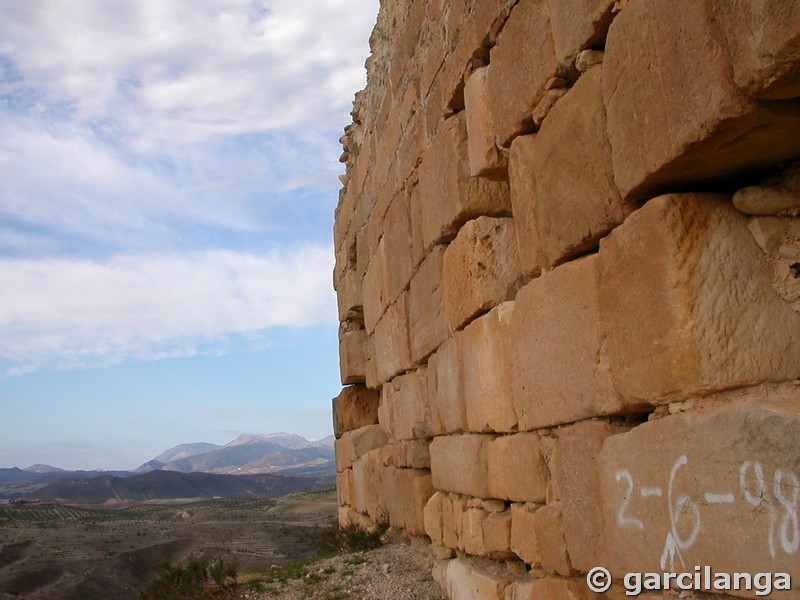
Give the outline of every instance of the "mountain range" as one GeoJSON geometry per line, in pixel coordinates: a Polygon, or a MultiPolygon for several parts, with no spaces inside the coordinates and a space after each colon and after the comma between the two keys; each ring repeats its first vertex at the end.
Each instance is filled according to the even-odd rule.
{"type": "Polygon", "coordinates": [[[48,465],[36,464],[25,469],[13,468],[0,468],[0,498],[15,498],[45,493],[46,497],[55,497],[44,486],[56,487],[52,493],[70,496],[77,492],[80,496],[104,490],[100,495],[112,493],[111,498],[124,494],[132,494],[134,498],[150,499],[152,493],[167,493],[169,498],[194,496],[175,496],[191,490],[192,485],[214,496],[228,497],[238,489],[243,495],[272,495],[269,490],[289,488],[305,489],[309,482],[327,481],[335,472],[333,435],[315,442],[298,435],[283,432],[269,434],[243,434],[225,445],[220,445],[203,442],[181,444],[165,451],[131,471],[69,471],[48,465]],[[205,474],[234,476],[268,475],[289,477],[282,480],[241,480],[237,482],[180,477],[181,474],[205,474]],[[120,481],[129,479],[142,487],[136,491],[120,481]],[[167,472],[168,476],[156,475],[140,480],[134,476],[167,472]],[[306,480],[295,482],[298,477],[306,480]]]}
{"type": "Polygon", "coordinates": [[[156,470],[240,475],[247,474],[282,473],[286,474],[309,475],[332,472],[335,467],[332,436],[316,441],[311,441],[301,436],[282,432],[270,434],[243,434],[223,446],[206,443],[182,444],[168,450],[137,468],[134,473],[145,473],[156,470]]]}

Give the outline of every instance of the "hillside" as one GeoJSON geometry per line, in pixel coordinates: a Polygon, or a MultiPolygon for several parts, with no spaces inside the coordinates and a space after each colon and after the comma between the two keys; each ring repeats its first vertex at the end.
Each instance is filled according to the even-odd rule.
{"type": "Polygon", "coordinates": [[[301,477],[265,474],[251,475],[224,475],[204,473],[184,473],[172,471],[154,471],[149,473],[127,477],[103,476],[90,479],[66,479],[55,482],[36,491],[34,497],[44,501],[58,500],[81,503],[101,502],[112,499],[127,500],[146,500],[188,498],[272,497],[292,492],[310,490],[332,484],[333,477],[301,477]]]}
{"type": "Polygon", "coordinates": [[[138,468],[136,472],[146,472],[154,470],[176,471],[186,473],[200,472],[222,474],[290,473],[300,475],[309,475],[333,472],[335,466],[333,448],[328,438],[318,441],[311,441],[299,435],[284,433],[266,434],[243,434],[224,446],[199,443],[181,445],[166,451],[138,468]]]}

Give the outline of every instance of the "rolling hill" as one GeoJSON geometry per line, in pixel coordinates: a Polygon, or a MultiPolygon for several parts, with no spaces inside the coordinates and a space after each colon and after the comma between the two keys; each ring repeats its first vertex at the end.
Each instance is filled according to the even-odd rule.
{"type": "Polygon", "coordinates": [[[106,475],[89,479],[64,479],[48,485],[36,491],[32,496],[43,501],[58,501],[85,503],[102,502],[113,499],[126,500],[157,500],[181,498],[197,498],[270,497],[332,485],[333,476],[318,478],[264,474],[256,475],[222,475],[203,473],[185,473],[165,471],[154,471],[149,473],[124,477],[106,475]]]}

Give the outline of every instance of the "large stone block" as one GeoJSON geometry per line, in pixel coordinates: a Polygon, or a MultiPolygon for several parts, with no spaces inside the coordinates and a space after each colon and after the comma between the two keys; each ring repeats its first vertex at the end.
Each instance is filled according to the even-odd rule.
{"type": "Polygon", "coordinates": [[[443,516],[444,506],[447,501],[447,497],[446,493],[440,491],[436,491],[427,502],[423,510],[423,518],[425,530],[425,534],[429,536],[432,542],[439,545],[444,545],[443,540],[443,516]]]}
{"type": "Polygon", "coordinates": [[[437,245],[422,263],[411,281],[408,296],[408,306],[411,360],[416,364],[423,364],[425,360],[449,335],[444,307],[442,276],[445,248],[437,245]]]}
{"type": "Polygon", "coordinates": [[[363,315],[365,327],[368,334],[372,334],[389,304],[388,295],[388,285],[386,277],[386,259],[383,240],[382,238],[377,249],[368,264],[361,283],[362,289],[363,315]]]}
{"type": "Polygon", "coordinates": [[[559,503],[553,503],[542,507],[536,511],[534,525],[537,542],[542,558],[542,568],[546,571],[564,576],[572,575],[572,570],[567,547],[565,540],[561,507],[559,503]]]}
{"type": "Polygon", "coordinates": [[[498,437],[489,443],[487,450],[489,486],[490,497],[520,502],[545,503],[547,487],[550,481],[550,474],[543,457],[538,433],[524,433],[498,437]]]}
{"type": "Polygon", "coordinates": [[[442,585],[448,597],[454,600],[505,600],[505,591],[512,583],[513,577],[503,572],[490,563],[476,559],[455,559],[448,562],[444,570],[442,585]]]}
{"type": "Polygon", "coordinates": [[[464,400],[464,387],[461,360],[458,345],[458,340],[454,337],[449,337],[429,359],[428,374],[428,395],[431,411],[431,423],[434,435],[452,434],[467,431],[466,408],[464,400]]]}
{"type": "Polygon", "coordinates": [[[610,146],[606,136],[606,114],[601,91],[601,67],[597,66],[584,73],[570,91],[553,107],[538,134],[516,138],[511,147],[509,170],[512,202],[522,268],[527,274],[536,275],[545,267],[550,267],[598,246],[598,241],[625,218],[634,208],[633,204],[622,200],[614,182],[610,146]]]}
{"type": "Polygon", "coordinates": [[[340,337],[339,350],[340,373],[341,381],[343,385],[362,383],[365,381],[367,344],[367,334],[365,330],[361,329],[354,329],[343,333],[340,337]]]}
{"type": "Polygon", "coordinates": [[[374,450],[382,448],[387,442],[388,438],[386,434],[379,425],[369,425],[355,430],[343,433],[341,437],[335,441],[335,450],[337,471],[341,472],[345,469],[350,468],[355,461],[360,457],[374,450]]]}
{"type": "Polygon", "coordinates": [[[374,522],[381,522],[386,520],[386,509],[385,498],[382,493],[385,467],[382,462],[380,449],[375,449],[359,457],[353,464],[353,483],[351,491],[352,507],[359,512],[368,515],[374,522]]]}
{"type": "Polygon", "coordinates": [[[407,440],[432,437],[431,414],[427,397],[428,390],[427,385],[426,368],[422,368],[400,376],[396,377],[382,387],[382,402],[389,412],[388,421],[390,425],[387,430],[395,440],[407,440]]]}
{"type": "Polygon", "coordinates": [[[733,208],[727,198],[709,194],[685,194],[658,197],[633,214],[602,243],[598,263],[600,282],[600,305],[607,350],[615,385],[625,397],[657,402],[770,381],[792,380],[800,376],[800,316],[772,290],[769,264],[748,230],[746,217],[733,208]]]}
{"type": "MultiPolygon", "coordinates": [[[[772,394],[768,400],[751,400],[694,413],[681,413],[645,423],[626,433],[607,438],[597,460],[601,488],[606,548],[603,562],[616,577],[630,571],[690,571],[694,565],[708,566],[716,573],[788,573],[794,581],[800,574],[800,531],[798,527],[798,491],[800,487],[800,396],[796,390],[772,394]]],[[[785,598],[799,598],[795,587],[785,598]]]]}
{"type": "MultiPolygon", "coordinates": [[[[692,0],[632,2],[616,17],[609,30],[603,65],[603,88],[608,114],[608,130],[616,183],[624,198],[642,199],[700,181],[739,176],[746,170],[755,171],[800,154],[800,109],[796,102],[759,103],[740,90],[731,78],[732,66],[715,20],[713,2],[692,0]]],[[[728,3],[733,11],[742,11],[744,2],[728,3]]],[[[766,49],[772,42],[764,41],[766,49]]]]}
{"type": "Polygon", "coordinates": [[[792,98],[800,96],[800,4],[781,0],[745,1],[713,0],[715,19],[723,34],[733,67],[733,81],[747,94],[758,97],[771,99],[792,98]]]}
{"type": "Polygon", "coordinates": [[[502,302],[513,299],[521,276],[513,218],[480,217],[466,223],[444,253],[443,266],[443,299],[449,327],[453,331],[462,328],[469,320],[502,302]]]}
{"type": "Polygon", "coordinates": [[[339,438],[345,433],[369,425],[378,423],[378,408],[380,397],[379,392],[370,389],[362,385],[354,385],[343,388],[339,395],[332,400],[332,407],[335,438],[339,438]]]}
{"type": "Polygon", "coordinates": [[[489,106],[488,67],[482,67],[475,70],[468,78],[465,84],[464,95],[468,144],[469,171],[471,176],[501,177],[506,173],[507,163],[496,145],[496,135],[491,116],[489,106]]]}
{"type": "Polygon", "coordinates": [[[386,272],[386,290],[388,302],[394,302],[403,290],[407,287],[416,266],[412,253],[413,235],[411,223],[410,195],[406,193],[400,193],[394,199],[387,211],[384,221],[383,239],[385,255],[390,258],[385,262],[386,272]]]}
{"type": "Polygon", "coordinates": [[[424,509],[434,492],[431,483],[431,476],[428,470],[388,468],[383,472],[382,487],[382,497],[386,508],[389,524],[394,527],[402,528],[411,535],[425,535],[424,509]]]}
{"type": "Polygon", "coordinates": [[[373,343],[374,347],[373,358],[375,362],[376,375],[379,382],[384,383],[394,376],[410,369],[412,365],[409,339],[408,292],[404,292],[394,304],[390,305],[375,327],[373,343]]]}
{"type": "Polygon", "coordinates": [[[517,296],[511,330],[512,355],[521,358],[514,360],[512,374],[514,404],[521,431],[577,421],[595,416],[637,411],[636,403],[627,404],[614,388],[600,324],[600,315],[596,271],[598,256],[592,255],[560,266],[527,284],[517,296]]]}
{"type": "Polygon", "coordinates": [[[542,557],[536,537],[536,517],[535,513],[539,506],[531,503],[512,503],[511,508],[511,550],[523,561],[535,567],[541,567],[542,557]]]}
{"type": "Polygon", "coordinates": [[[426,440],[410,440],[408,441],[399,441],[394,444],[392,460],[394,465],[398,467],[421,469],[430,469],[430,441],[426,440]]]}
{"type": "Polygon", "coordinates": [[[513,357],[511,344],[514,301],[501,304],[486,314],[476,319],[463,330],[455,334],[461,380],[461,386],[458,398],[465,411],[467,429],[472,432],[510,432],[517,428],[517,416],[514,405],[510,373],[512,369],[513,357]]]}
{"type": "Polygon", "coordinates": [[[355,269],[348,269],[343,272],[342,277],[337,283],[336,288],[338,317],[340,322],[349,321],[363,322],[363,296],[362,283],[355,269]]]}
{"type": "Polygon", "coordinates": [[[490,435],[473,435],[453,435],[434,438],[430,446],[431,460],[431,471],[433,478],[433,485],[435,489],[458,493],[481,498],[490,498],[487,470],[487,444],[495,437],[490,435]]]}
{"type": "Polygon", "coordinates": [[[556,497],[560,498],[564,536],[572,566],[585,572],[602,563],[603,556],[601,552],[603,529],[599,478],[597,472],[596,458],[606,437],[623,432],[624,428],[601,421],[585,421],[557,431],[557,439],[551,461],[553,483],[556,497]]]}
{"type": "Polygon", "coordinates": [[[348,506],[352,504],[353,474],[352,469],[345,469],[345,470],[336,474],[337,501],[339,506],[348,506]]]}
{"type": "Polygon", "coordinates": [[[498,145],[507,147],[514,136],[533,130],[532,112],[544,95],[547,88],[547,82],[560,71],[556,60],[548,8],[546,0],[528,0],[517,4],[511,12],[498,38],[497,43],[491,50],[488,76],[489,98],[491,117],[497,133],[498,145]]]}
{"type": "Polygon", "coordinates": [[[481,177],[469,177],[468,147],[465,116],[462,112],[444,121],[424,155],[419,168],[419,191],[422,210],[422,237],[426,248],[431,248],[437,243],[452,239],[464,222],[482,215],[508,215],[511,209],[508,185],[506,181],[494,181],[481,177]]]}
{"type": "MultiPolygon", "coordinates": [[[[597,600],[609,598],[617,598],[610,593],[596,593],[591,591],[584,580],[578,581],[558,578],[544,577],[544,578],[525,581],[515,582],[510,590],[506,592],[506,600],[597,600]]],[[[644,596],[636,596],[644,600],[655,600],[644,596]]],[[[655,596],[655,598],[663,598],[663,596],[655,596]]]]}

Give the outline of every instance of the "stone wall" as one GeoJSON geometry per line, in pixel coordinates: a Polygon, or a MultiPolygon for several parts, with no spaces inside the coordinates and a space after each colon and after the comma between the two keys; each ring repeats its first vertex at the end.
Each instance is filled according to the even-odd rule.
{"type": "Polygon", "coordinates": [[[355,97],[353,120],[342,139],[346,169],[334,226],[343,390],[334,402],[340,521],[367,526],[382,519],[427,543],[438,561],[434,573],[451,598],[505,600],[588,598],[585,575],[593,566],[607,566],[618,581],[604,597],[625,596],[620,578],[629,571],[690,571],[708,565],[716,572],[787,572],[795,579],[787,598],[800,598],[800,386],[800,161],[800,79],[800,2],[766,0],[384,0],[371,41],[367,88],[355,97]]]}

